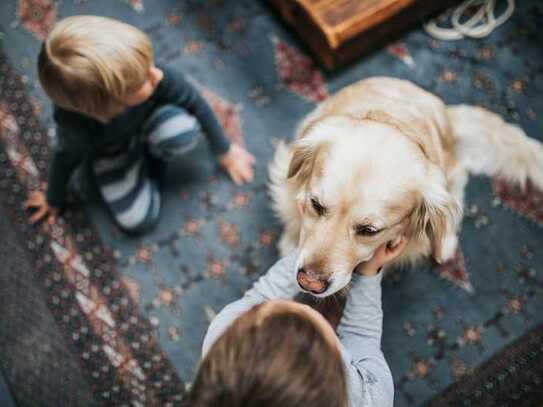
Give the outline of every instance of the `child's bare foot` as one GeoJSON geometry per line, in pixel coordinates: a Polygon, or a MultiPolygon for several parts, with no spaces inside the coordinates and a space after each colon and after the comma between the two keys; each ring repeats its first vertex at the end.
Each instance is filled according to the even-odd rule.
{"type": "Polygon", "coordinates": [[[242,185],[243,183],[252,181],[253,177],[253,166],[256,160],[255,157],[242,147],[236,144],[232,143],[228,151],[217,159],[222,167],[223,167],[235,184],[242,185]]]}

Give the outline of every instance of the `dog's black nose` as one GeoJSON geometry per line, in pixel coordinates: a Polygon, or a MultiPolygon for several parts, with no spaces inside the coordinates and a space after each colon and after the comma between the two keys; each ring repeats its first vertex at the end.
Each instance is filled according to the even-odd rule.
{"type": "Polygon", "coordinates": [[[307,270],[304,268],[299,268],[297,275],[297,282],[301,288],[314,294],[321,294],[325,292],[329,286],[329,281],[318,277],[311,270],[307,270]]]}

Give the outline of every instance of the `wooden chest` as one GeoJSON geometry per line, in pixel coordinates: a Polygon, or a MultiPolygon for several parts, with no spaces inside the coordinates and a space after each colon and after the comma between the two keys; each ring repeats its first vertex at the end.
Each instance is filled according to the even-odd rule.
{"type": "Polygon", "coordinates": [[[360,56],[395,39],[408,28],[422,21],[432,15],[460,2],[459,0],[306,0],[267,0],[276,9],[285,22],[295,30],[325,68],[332,70],[347,63],[360,56]]]}

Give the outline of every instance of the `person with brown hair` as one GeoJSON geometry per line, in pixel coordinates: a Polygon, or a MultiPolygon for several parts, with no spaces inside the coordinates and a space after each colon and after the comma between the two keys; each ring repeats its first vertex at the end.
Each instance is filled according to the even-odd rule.
{"type": "Polygon", "coordinates": [[[382,317],[381,296],[381,267],[401,254],[406,247],[407,239],[403,236],[395,248],[386,243],[378,249],[372,259],[357,268],[336,334],[330,324],[316,310],[291,300],[300,290],[294,277],[297,269],[298,253],[294,253],[280,260],[246,292],[242,298],[226,306],[213,320],[203,341],[203,358],[186,401],[189,407],[367,407],[371,406],[388,407],[393,405],[394,389],[391,372],[381,350],[382,317]]]}
{"type": "Polygon", "coordinates": [[[187,156],[197,145],[202,129],[219,163],[237,185],[252,180],[255,158],[239,145],[233,144],[226,138],[211,109],[192,84],[175,68],[154,65],[152,45],[147,35],[137,28],[123,22],[100,16],[71,16],[57,23],[43,44],[38,59],[38,74],[41,85],[54,104],[54,116],[57,126],[57,138],[50,167],[46,193],[35,191],[25,205],[38,209],[31,217],[32,222],[48,217],[51,222],[59,209],[65,206],[67,186],[71,175],[82,162],[87,163],[101,195],[117,225],[126,232],[137,233],[146,231],[157,223],[161,207],[160,178],[165,162],[187,156]]]}

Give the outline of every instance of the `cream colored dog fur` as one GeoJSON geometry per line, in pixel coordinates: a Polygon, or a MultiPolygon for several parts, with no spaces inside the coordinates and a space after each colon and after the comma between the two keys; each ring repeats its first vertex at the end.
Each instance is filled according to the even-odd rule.
{"type": "Polygon", "coordinates": [[[338,291],[349,283],[353,270],[362,262],[370,259],[377,247],[385,242],[393,242],[402,234],[406,234],[411,241],[398,262],[414,262],[431,254],[439,263],[454,257],[458,242],[458,233],[462,217],[463,196],[469,173],[503,177],[510,181],[523,185],[529,180],[543,191],[543,145],[536,140],[528,138],[519,127],[505,122],[497,115],[482,108],[467,105],[447,106],[437,97],[407,81],[382,77],[376,77],[357,82],[343,89],[322,103],[302,121],[291,144],[280,143],[270,166],[270,191],[275,211],[284,225],[284,231],[278,246],[282,255],[299,248],[298,269],[310,279],[325,282],[324,292],[312,293],[323,298],[338,291]]]}

